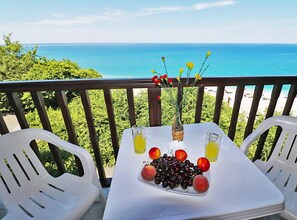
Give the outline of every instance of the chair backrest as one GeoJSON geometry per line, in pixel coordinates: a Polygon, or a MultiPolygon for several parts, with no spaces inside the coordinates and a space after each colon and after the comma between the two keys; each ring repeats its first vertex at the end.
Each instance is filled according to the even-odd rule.
{"type": "Polygon", "coordinates": [[[280,127],[282,130],[274,150],[270,158],[274,158],[290,166],[295,166],[296,168],[297,150],[297,142],[296,138],[297,134],[297,118],[283,116],[283,117],[272,118],[271,121],[274,124],[280,127]]]}
{"type": "Polygon", "coordinates": [[[103,197],[102,188],[99,182],[95,169],[92,157],[87,150],[75,145],[60,139],[59,137],[48,131],[40,129],[29,128],[7,134],[0,136],[0,197],[8,211],[4,219],[79,219],[93,203],[99,195],[104,206],[105,204],[105,198],[103,197]],[[49,143],[78,157],[81,162],[84,173],[82,176],[78,176],[66,173],[58,177],[53,177],[48,173],[39,159],[31,148],[30,143],[33,141],[43,141],[49,143]]]}
{"type": "Polygon", "coordinates": [[[282,214],[287,218],[292,219],[297,219],[297,118],[289,116],[274,116],[263,121],[256,130],[245,139],[241,146],[241,150],[242,150],[246,153],[250,145],[263,133],[272,127],[277,126],[281,129],[280,135],[271,156],[267,162],[255,161],[255,163],[268,178],[281,190],[284,195],[285,199],[285,210],[282,214]]]}
{"type": "Polygon", "coordinates": [[[18,131],[14,132],[0,136],[0,197],[2,201],[5,201],[5,204],[13,202],[13,195],[21,196],[24,191],[28,191],[34,187],[34,182],[40,180],[44,176],[49,175],[48,173],[30,146],[30,142],[36,138],[43,139],[43,135],[36,133],[36,130],[25,129],[18,131]]]}

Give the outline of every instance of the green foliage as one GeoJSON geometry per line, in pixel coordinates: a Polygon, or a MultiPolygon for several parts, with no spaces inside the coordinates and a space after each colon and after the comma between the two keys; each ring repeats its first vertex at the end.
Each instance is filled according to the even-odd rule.
{"type": "MultiPolygon", "coordinates": [[[[4,45],[0,45],[0,81],[16,81],[22,78],[30,69],[36,63],[37,59],[37,48],[30,50],[25,50],[23,46],[17,41],[12,42],[10,38],[11,34],[3,37],[4,45]]],[[[1,93],[0,96],[0,108],[1,112],[6,112],[13,111],[8,103],[6,95],[1,93]]]]}
{"type": "Polygon", "coordinates": [[[149,120],[148,101],[148,96],[147,91],[143,90],[141,90],[141,91],[137,93],[134,101],[135,109],[136,120],[136,124],[139,126],[149,126],[149,120]]]}
{"type": "Polygon", "coordinates": [[[21,79],[30,69],[36,63],[37,59],[37,48],[35,47],[34,49],[30,50],[25,50],[23,46],[17,41],[13,42],[10,38],[11,35],[7,35],[9,36],[4,36],[3,39],[5,44],[4,45],[0,45],[0,79],[1,81],[5,80],[9,80],[12,81],[21,79]]]}
{"type": "MultiPolygon", "coordinates": [[[[95,91],[90,91],[89,95],[96,133],[99,138],[99,149],[101,153],[104,166],[111,166],[115,164],[115,159],[113,155],[113,149],[112,145],[106,106],[105,104],[103,92],[97,90],[95,91]]],[[[93,154],[93,149],[89,139],[89,133],[84,111],[80,97],[75,97],[69,104],[69,108],[74,127],[77,135],[79,146],[83,147],[93,154]]],[[[117,90],[112,91],[112,98],[115,115],[117,133],[120,141],[122,133],[125,129],[130,127],[127,100],[125,90],[117,90]]],[[[60,109],[55,109],[49,108],[47,112],[50,119],[53,132],[61,138],[67,141],[68,136],[60,109]]],[[[141,92],[136,96],[135,103],[136,109],[138,109],[137,114],[137,123],[147,125],[148,120],[147,101],[147,95],[145,92],[141,92]]],[[[59,173],[58,172],[47,144],[39,145],[42,153],[42,160],[45,161],[45,165],[51,174],[56,175],[59,173]]],[[[77,173],[77,168],[73,156],[64,152],[62,155],[64,161],[66,162],[66,168],[68,172],[77,173]]],[[[37,111],[26,113],[26,117],[30,124],[30,127],[42,127],[37,111]]]]}
{"type": "MultiPolygon", "coordinates": [[[[3,37],[5,45],[0,45],[0,80],[9,80],[13,81],[26,80],[46,80],[69,79],[92,78],[102,78],[102,75],[93,69],[81,69],[78,64],[69,60],[58,61],[53,59],[50,60],[44,57],[37,57],[37,47],[31,50],[25,50],[23,46],[18,41],[12,42],[10,38],[11,34],[3,37]]],[[[28,93],[22,93],[20,96],[24,110],[27,111],[33,111],[35,107],[30,94],[28,93]]],[[[44,99],[46,107],[57,108],[54,92],[48,91],[44,95],[44,99]]],[[[8,112],[13,111],[9,105],[5,94],[0,94],[0,110],[3,112],[8,112]]],[[[67,92],[68,102],[77,95],[76,92],[71,91],[67,92]]]]}
{"type": "MultiPolygon", "coordinates": [[[[57,60],[47,60],[45,57],[37,62],[28,72],[25,76],[23,76],[22,80],[48,80],[67,79],[90,78],[101,78],[102,76],[92,69],[81,69],[77,63],[72,62],[69,60],[55,61],[57,60]]],[[[51,107],[55,109],[59,106],[56,103],[56,98],[54,92],[48,91],[43,94],[45,105],[47,107],[51,107]]],[[[25,92],[22,97],[23,108],[27,111],[32,111],[35,107],[31,98],[31,95],[25,92]]],[[[73,91],[67,91],[67,98],[70,103],[71,99],[77,96],[77,92],[73,91]]]]}
{"type": "MultiPolygon", "coordinates": [[[[60,111],[49,108],[47,111],[48,116],[51,120],[51,125],[53,129],[53,133],[57,134],[60,138],[66,141],[68,141],[67,131],[66,131],[62,115],[60,111]]],[[[41,154],[41,158],[45,166],[50,173],[54,176],[58,176],[59,172],[55,163],[54,162],[52,154],[47,143],[41,140],[37,140],[38,147],[41,154]]],[[[77,169],[76,165],[74,161],[74,157],[69,153],[64,151],[61,151],[61,155],[64,162],[65,162],[65,166],[67,171],[73,173],[77,173],[77,169]]],[[[36,110],[28,113],[27,112],[26,117],[30,125],[30,127],[41,128],[42,128],[42,126],[37,112],[36,110]]]]}
{"type": "Polygon", "coordinates": [[[47,80],[64,79],[68,79],[91,78],[102,78],[102,76],[92,69],[81,69],[78,64],[69,60],[64,60],[60,61],[54,60],[49,60],[45,58],[42,58],[38,60],[38,61],[35,65],[30,68],[26,75],[23,75],[22,80],[47,80]]]}
{"type": "Polygon", "coordinates": [[[247,122],[246,118],[244,114],[240,113],[237,121],[236,130],[235,136],[233,142],[234,140],[234,143],[238,146],[240,146],[244,139],[244,134],[247,122]]]}

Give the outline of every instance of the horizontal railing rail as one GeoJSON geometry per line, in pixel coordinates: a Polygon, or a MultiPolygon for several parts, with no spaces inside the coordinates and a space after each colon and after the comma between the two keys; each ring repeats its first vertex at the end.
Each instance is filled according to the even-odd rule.
{"type": "MultiPolygon", "coordinates": [[[[41,123],[44,129],[52,131],[51,122],[47,114],[47,110],[42,92],[47,91],[54,91],[56,99],[61,110],[68,136],[68,140],[74,144],[78,144],[77,135],[71,118],[66,95],[66,91],[78,91],[84,111],[88,129],[90,141],[98,170],[101,183],[105,186],[109,186],[111,179],[106,177],[101,156],[100,148],[93,118],[93,115],[88,93],[89,90],[103,90],[104,96],[105,104],[109,121],[109,126],[114,156],[116,159],[119,148],[119,138],[117,134],[117,128],[115,120],[112,96],[112,89],[125,89],[128,102],[129,122],[130,126],[136,124],[136,118],[134,98],[134,89],[147,89],[148,95],[149,126],[158,126],[162,125],[161,116],[161,101],[155,98],[161,94],[161,89],[155,86],[151,79],[89,79],[34,81],[22,81],[0,82],[0,93],[5,93],[22,130],[29,127],[25,115],[26,113],[22,107],[21,101],[19,97],[19,93],[30,92],[34,105],[38,112],[41,123]]],[[[281,114],[286,115],[291,114],[292,107],[297,94],[297,76],[285,76],[281,77],[206,77],[199,81],[200,88],[197,90],[197,94],[194,123],[201,123],[202,113],[202,106],[205,92],[207,87],[216,87],[215,91],[215,104],[213,116],[213,122],[219,124],[222,109],[222,105],[227,87],[234,87],[235,91],[235,98],[233,103],[229,129],[227,134],[233,141],[236,131],[236,127],[245,90],[249,86],[254,86],[251,105],[247,118],[247,122],[244,133],[244,137],[248,136],[253,130],[254,123],[258,113],[258,108],[265,86],[271,86],[269,104],[266,113],[265,118],[273,116],[281,93],[285,84],[288,88],[286,101],[281,114]]],[[[65,168],[60,153],[54,146],[49,146],[58,169],[60,173],[65,173],[65,168]]],[[[5,113],[3,111],[0,115],[0,133],[4,134],[9,132],[8,127],[3,118],[5,113]]],[[[266,136],[261,137],[253,160],[260,158],[266,136]]],[[[33,142],[31,146],[39,157],[40,155],[37,144],[33,142]]],[[[76,158],[79,174],[83,173],[79,160],[76,158]]],[[[177,81],[173,80],[173,86],[177,87],[177,81]]],[[[181,81],[185,85],[185,78],[181,81]]]]}

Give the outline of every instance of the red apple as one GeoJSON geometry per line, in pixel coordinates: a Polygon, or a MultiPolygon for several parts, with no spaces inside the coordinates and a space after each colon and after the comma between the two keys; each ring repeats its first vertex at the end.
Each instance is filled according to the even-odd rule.
{"type": "Polygon", "coordinates": [[[146,181],[150,181],[154,180],[155,177],[157,172],[156,173],[156,168],[153,166],[149,164],[146,164],[142,169],[141,174],[142,178],[146,181]]]}
{"type": "Polygon", "coordinates": [[[201,157],[197,159],[197,165],[199,169],[203,172],[204,172],[208,171],[210,167],[210,163],[208,159],[205,157],[201,157]]]}
{"type": "Polygon", "coordinates": [[[175,151],[175,158],[180,161],[182,162],[186,160],[187,159],[187,155],[186,151],[183,150],[183,149],[179,149],[175,151]]]}
{"type": "Polygon", "coordinates": [[[194,190],[198,192],[199,193],[203,193],[207,191],[209,187],[209,183],[207,177],[204,176],[200,174],[201,175],[196,175],[193,180],[193,186],[194,190]]]}
{"type": "Polygon", "coordinates": [[[157,159],[161,156],[161,152],[159,148],[157,147],[152,147],[149,151],[149,157],[153,160],[157,159]]]}

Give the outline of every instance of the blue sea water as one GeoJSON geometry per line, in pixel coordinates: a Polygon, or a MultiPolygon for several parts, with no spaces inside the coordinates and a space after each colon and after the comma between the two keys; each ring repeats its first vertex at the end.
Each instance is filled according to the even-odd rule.
{"type": "MultiPolygon", "coordinates": [[[[180,67],[185,67],[186,62],[191,61],[195,63],[194,74],[198,71],[207,51],[211,51],[211,55],[208,60],[209,68],[204,76],[268,76],[297,75],[297,44],[42,44],[38,45],[38,55],[58,60],[69,59],[77,63],[83,68],[92,68],[99,72],[105,78],[129,78],[152,77],[151,69],[164,73],[163,64],[161,60],[162,56],[166,57],[169,75],[174,78],[178,73],[180,67]]],[[[33,45],[26,45],[30,49],[33,45]]]]}

